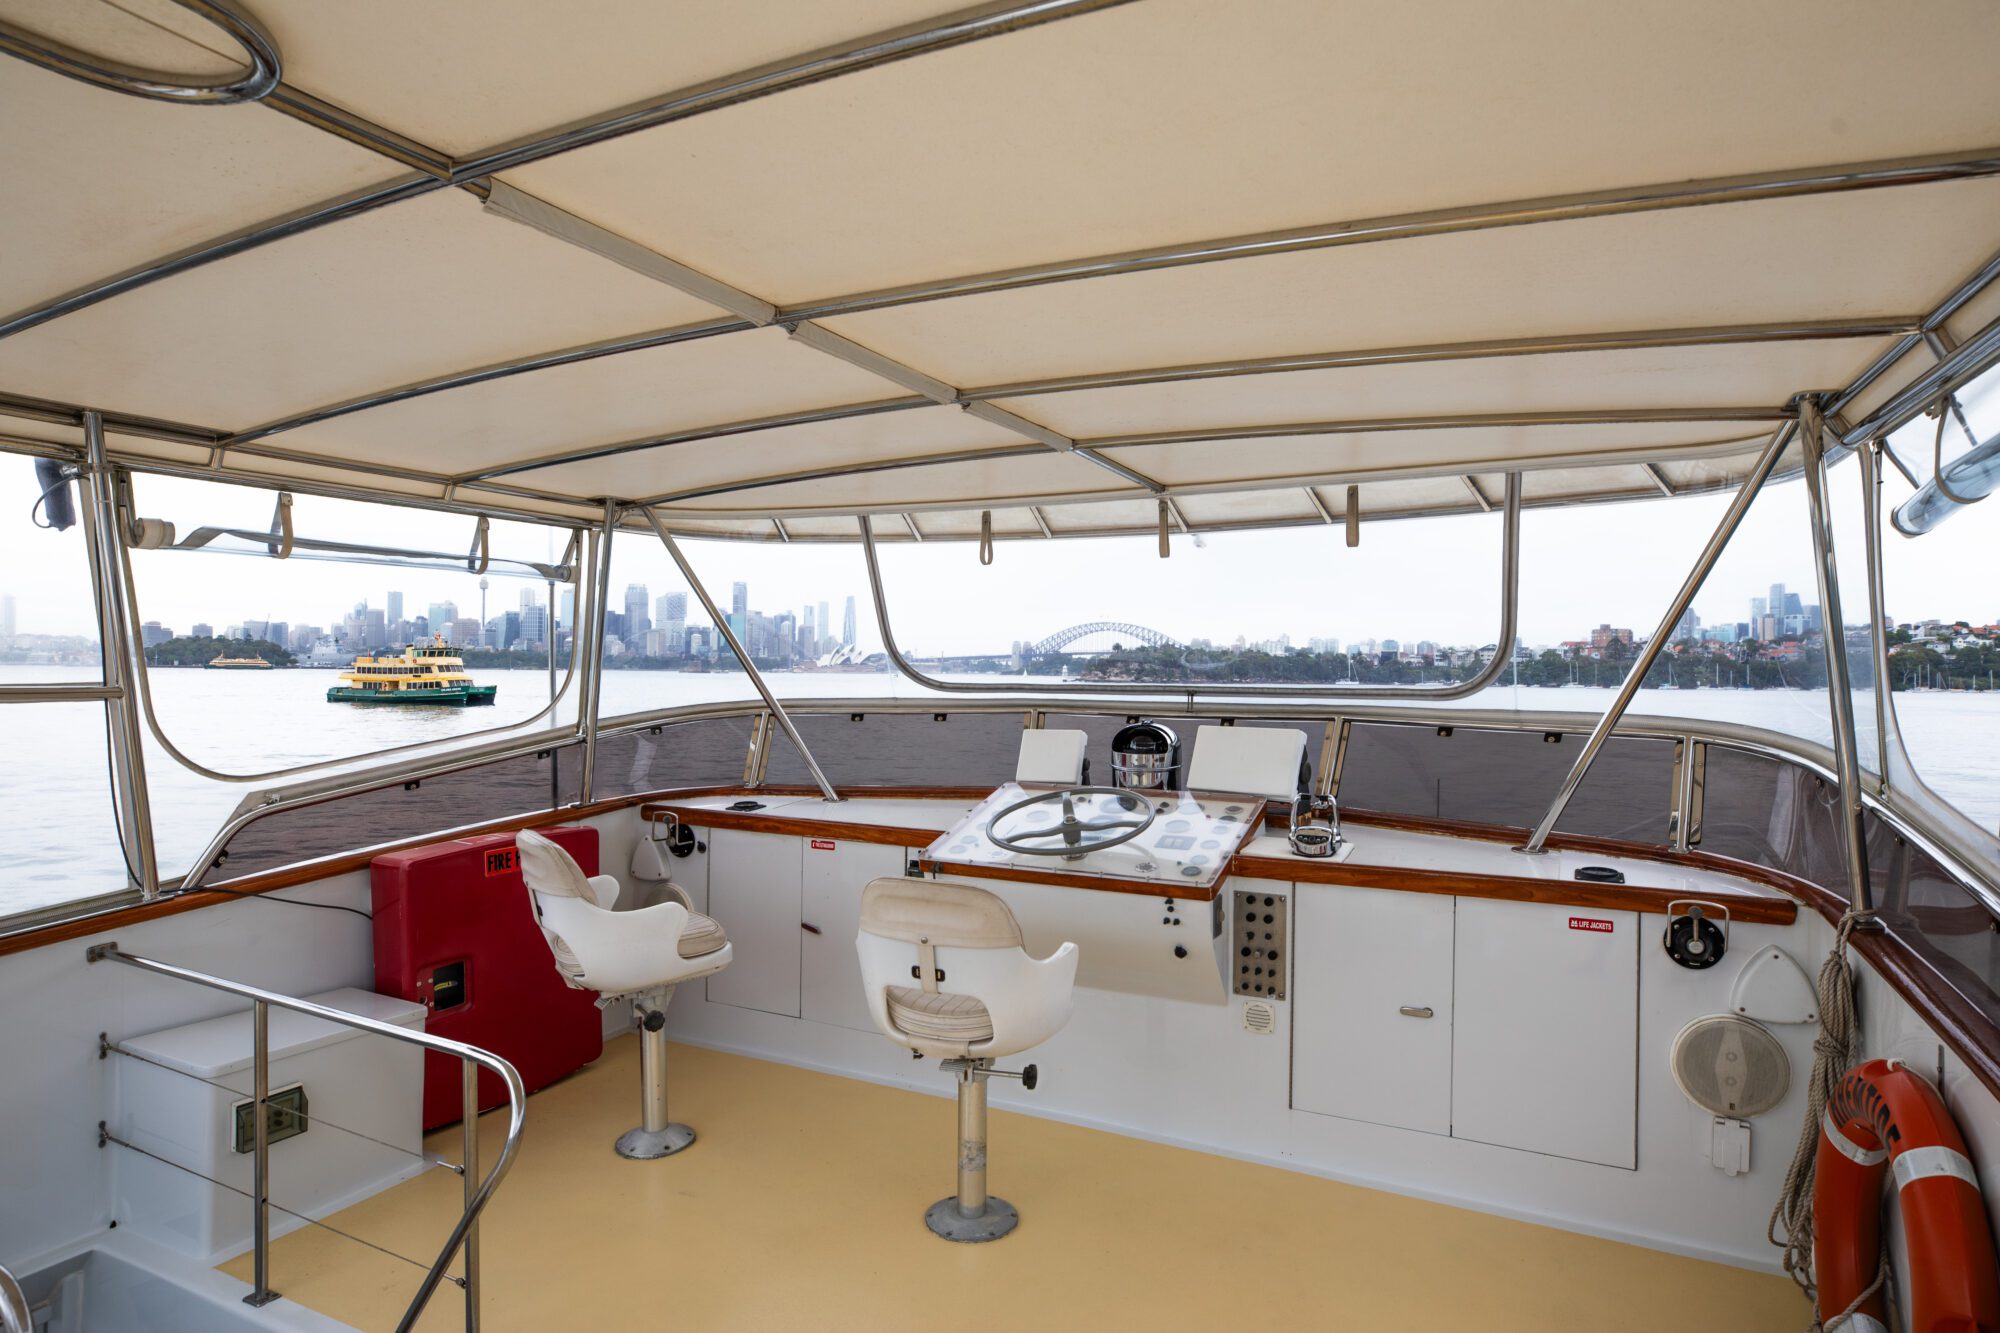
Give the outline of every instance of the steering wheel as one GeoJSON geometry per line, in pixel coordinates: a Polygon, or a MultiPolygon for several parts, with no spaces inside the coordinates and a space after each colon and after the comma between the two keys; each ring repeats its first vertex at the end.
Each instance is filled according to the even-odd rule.
{"type": "Polygon", "coordinates": [[[1001,849],[1019,854],[1078,858],[1088,853],[1116,846],[1134,839],[1153,822],[1156,810],[1144,795],[1119,788],[1084,786],[1036,794],[1006,806],[989,820],[985,830],[988,840],[1001,849]],[[1064,817],[1051,827],[1020,832],[1009,836],[995,831],[1007,817],[1030,808],[1060,801],[1064,817]],[[1077,798],[1104,797],[1137,804],[1137,813],[1128,818],[1080,819],[1075,810],[1077,798]],[[1060,838],[1061,845],[1028,845],[1060,838]],[[1095,838],[1089,835],[1111,832],[1114,836],[1095,838]]]}

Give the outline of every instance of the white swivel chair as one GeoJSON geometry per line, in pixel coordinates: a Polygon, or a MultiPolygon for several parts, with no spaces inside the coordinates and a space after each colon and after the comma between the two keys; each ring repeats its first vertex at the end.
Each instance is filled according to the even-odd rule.
{"type": "Polygon", "coordinates": [[[946,881],[889,877],[875,880],[864,889],[857,946],[868,1006],[877,1028],[918,1057],[933,1056],[958,1076],[958,1193],[930,1207],[925,1223],[937,1235],[958,1242],[983,1242],[1003,1237],[1019,1223],[1016,1208],[986,1193],[986,1080],[992,1076],[1019,1077],[1028,1090],[1036,1087],[1036,1066],[1014,1073],[993,1068],[994,1059],[1019,1053],[1054,1036],[1070,1018],[1078,946],[1066,942],[1048,959],[1036,960],[1024,950],[1019,925],[1003,901],[986,890],[946,881]]]}
{"type": "Polygon", "coordinates": [[[629,997],[641,1039],[642,1125],[622,1135],[614,1145],[619,1155],[640,1160],[664,1157],[690,1146],[696,1135],[688,1125],[670,1122],[667,1111],[665,1012],[676,984],[717,973],[730,963],[733,952],[719,923],[696,912],[679,886],[666,886],[678,899],[627,912],[611,911],[620,891],[617,879],[606,874],[587,878],[573,858],[555,842],[526,829],[517,835],[520,865],[541,928],[565,982],[573,988],[600,991],[601,1003],[629,997]]]}

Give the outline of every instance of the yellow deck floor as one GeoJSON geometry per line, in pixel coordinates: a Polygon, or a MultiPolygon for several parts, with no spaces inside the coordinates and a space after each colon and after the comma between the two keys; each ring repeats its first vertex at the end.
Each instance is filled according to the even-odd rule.
{"type": "MultiPolygon", "coordinates": [[[[1801,1329],[1808,1310],[1787,1280],[1105,1132],[995,1110],[989,1130],[992,1190],[1021,1208],[1020,1229],[999,1243],[958,1247],[931,1236],[921,1213],[951,1189],[955,1119],[949,1101],[744,1057],[676,1045],[670,1054],[672,1111],[700,1135],[690,1151],[652,1163],[618,1159],[610,1145],[637,1117],[637,1041],[614,1040],[596,1065],[532,1098],[522,1150],[483,1224],[484,1327],[492,1333],[586,1330],[1092,1330],[1533,1330],[1682,1331],[1698,1307],[1704,1333],[1801,1329]]],[[[274,1242],[272,1284],[287,1297],[365,1330],[391,1329],[416,1287],[418,1270],[321,1231],[306,1228],[274,1242]]],[[[459,1207],[459,1178],[434,1170],[327,1220],[405,1255],[434,1255],[459,1207]]],[[[421,1329],[462,1329],[459,1290],[442,1287],[421,1329]]],[[[504,1116],[482,1118],[482,1152],[497,1153],[504,1116]]],[[[456,1159],[456,1129],[432,1136],[433,1150],[456,1159]]],[[[247,1281],[248,1256],[224,1267],[247,1281]]]]}

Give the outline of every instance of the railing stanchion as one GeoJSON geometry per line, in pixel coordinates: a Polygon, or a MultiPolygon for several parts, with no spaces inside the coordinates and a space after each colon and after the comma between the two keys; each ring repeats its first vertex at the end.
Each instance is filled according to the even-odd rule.
{"type": "Polygon", "coordinates": [[[247,1304],[260,1307],[280,1298],[269,1286],[269,1138],[268,1111],[269,1079],[269,1005],[260,999],[253,1002],[253,1242],[254,1258],[253,1291],[242,1299],[247,1304]]]}
{"type": "Polygon", "coordinates": [[[465,1234],[463,1267],[465,1307],[465,1326],[467,1333],[477,1333],[480,1321],[479,1257],[479,1231],[475,1202],[478,1191],[478,1120],[479,1116],[478,1067],[473,1060],[466,1058],[461,1061],[462,1079],[463,1185],[466,1213],[473,1219],[465,1234]]]}

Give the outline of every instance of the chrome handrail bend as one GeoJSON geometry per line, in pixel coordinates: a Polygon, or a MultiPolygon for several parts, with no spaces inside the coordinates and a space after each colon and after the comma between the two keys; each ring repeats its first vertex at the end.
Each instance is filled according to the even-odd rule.
{"type": "MultiPolygon", "coordinates": [[[[252,1000],[258,1046],[255,1053],[260,1071],[267,1060],[266,1021],[268,1007],[282,1008],[456,1058],[463,1063],[463,1118],[466,1203],[459,1219],[398,1324],[397,1333],[413,1329],[461,1246],[466,1254],[464,1286],[467,1329],[477,1329],[479,1305],[478,1220],[516,1156],[525,1121],[525,1086],[511,1062],[479,1047],[407,1029],[232,980],[123,952],[114,941],[88,947],[86,962],[114,961],[145,971],[252,1000]],[[475,1065],[496,1073],[506,1087],[510,1115],[508,1129],[498,1157],[476,1190],[478,1104],[475,1065]]],[[[268,1257],[267,1143],[263,1131],[264,1115],[255,1114],[256,1142],[256,1286],[247,1302],[260,1305],[275,1297],[266,1284],[268,1257]]]]}

